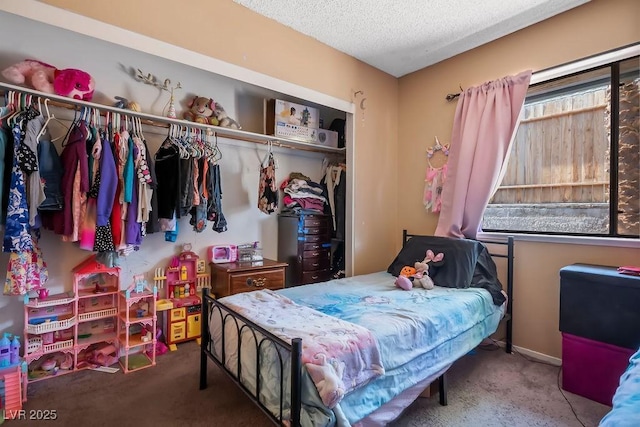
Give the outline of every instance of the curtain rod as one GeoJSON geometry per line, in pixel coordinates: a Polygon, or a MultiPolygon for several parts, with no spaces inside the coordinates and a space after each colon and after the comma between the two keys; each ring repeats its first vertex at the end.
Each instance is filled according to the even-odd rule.
{"type": "MultiPolygon", "coordinates": [[[[530,81],[530,85],[541,83],[561,77],[570,74],[583,71],[613,62],[620,61],[640,55],[640,43],[633,43],[633,44],[622,47],[574,61],[533,72],[530,81]]],[[[446,95],[446,100],[451,101],[460,96],[461,93],[451,93],[446,95]]],[[[460,87],[461,92],[464,90],[460,87]]]]}
{"type": "Polygon", "coordinates": [[[64,105],[58,105],[68,109],[70,104],[80,107],[94,108],[98,110],[140,118],[145,125],[168,128],[172,124],[184,127],[196,128],[212,132],[218,136],[236,140],[265,144],[271,143],[280,147],[298,150],[343,155],[347,151],[343,148],[326,147],[311,143],[291,140],[283,140],[271,135],[263,135],[241,130],[203,124],[180,119],[174,119],[155,115],[81,100],[43,92],[33,89],[1,82],[0,89],[7,91],[14,91],[52,100],[64,105]]]}

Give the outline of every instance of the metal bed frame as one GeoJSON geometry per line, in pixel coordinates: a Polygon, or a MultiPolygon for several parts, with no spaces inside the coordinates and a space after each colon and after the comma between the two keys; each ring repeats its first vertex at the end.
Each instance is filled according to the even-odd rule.
{"type": "MultiPolygon", "coordinates": [[[[507,249],[505,254],[490,251],[492,257],[503,258],[507,258],[507,305],[503,319],[506,323],[505,351],[512,354],[512,323],[513,279],[514,242],[513,236],[507,236],[506,241],[488,240],[480,241],[485,244],[500,245],[506,245],[507,249]]],[[[438,378],[439,386],[439,402],[443,407],[448,404],[447,396],[448,390],[448,383],[445,372],[438,378]]],[[[409,234],[405,228],[403,231],[403,247],[411,237],[421,236],[416,234],[409,234]]]]}
{"type": "MultiPolygon", "coordinates": [[[[260,378],[262,354],[261,350],[270,345],[277,353],[280,372],[284,372],[288,353],[290,360],[290,415],[288,419],[290,427],[300,427],[302,384],[301,339],[297,338],[290,343],[283,340],[218,301],[210,293],[208,288],[203,288],[202,303],[200,375],[199,386],[200,390],[207,388],[207,365],[210,358],[265,414],[275,425],[284,425],[285,419],[283,415],[286,391],[283,376],[280,374],[279,413],[274,415],[263,403],[260,397],[261,385],[260,378]],[[250,332],[253,339],[253,349],[256,353],[256,382],[255,389],[250,389],[241,380],[242,366],[241,361],[242,349],[242,340],[238,339],[237,374],[226,367],[225,332],[227,324],[233,326],[239,338],[244,330],[250,332]],[[220,316],[222,332],[219,357],[214,352],[209,327],[209,318],[214,315],[220,316]]],[[[507,258],[507,305],[504,319],[506,323],[506,353],[512,353],[512,311],[514,240],[510,235],[506,241],[493,241],[485,240],[481,243],[490,244],[507,245],[507,254],[491,253],[493,257],[507,258]]],[[[439,401],[442,406],[447,405],[447,381],[444,373],[439,378],[439,401]]],[[[420,236],[403,230],[403,247],[411,237],[420,236]]]]}

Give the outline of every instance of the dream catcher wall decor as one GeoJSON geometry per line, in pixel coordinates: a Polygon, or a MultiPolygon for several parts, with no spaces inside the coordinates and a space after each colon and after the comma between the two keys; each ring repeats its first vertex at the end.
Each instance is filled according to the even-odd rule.
{"type": "Polygon", "coordinates": [[[436,135],[434,145],[427,149],[427,164],[423,202],[426,210],[436,213],[441,211],[441,196],[444,183],[446,179],[450,144],[441,145],[436,135]]]}

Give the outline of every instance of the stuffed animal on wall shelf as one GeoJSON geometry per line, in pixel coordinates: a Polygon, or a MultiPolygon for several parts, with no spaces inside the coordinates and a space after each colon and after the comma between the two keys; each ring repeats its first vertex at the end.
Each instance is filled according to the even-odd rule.
{"type": "Polygon", "coordinates": [[[235,129],[242,129],[237,121],[229,117],[223,107],[217,102],[214,103],[213,115],[217,121],[217,125],[224,127],[235,129]]]}
{"type": "Polygon", "coordinates": [[[213,99],[199,96],[195,96],[187,105],[189,109],[183,115],[184,119],[190,121],[203,124],[208,124],[217,125],[218,121],[214,116],[214,109],[215,107],[213,99]]]}
{"type": "Polygon", "coordinates": [[[9,82],[22,85],[26,84],[37,90],[44,92],[87,101],[92,99],[94,91],[95,83],[91,75],[84,71],[72,68],[66,69],[58,69],[51,65],[35,60],[28,59],[13,65],[3,70],[2,74],[9,82]]]}

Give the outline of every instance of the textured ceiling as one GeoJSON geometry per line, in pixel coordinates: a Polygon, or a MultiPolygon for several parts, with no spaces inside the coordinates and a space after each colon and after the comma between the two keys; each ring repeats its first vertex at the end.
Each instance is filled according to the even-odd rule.
{"type": "Polygon", "coordinates": [[[237,3],[388,73],[396,77],[410,73],[486,43],[590,1],[588,0],[321,0],[232,0],[237,3]]]}

